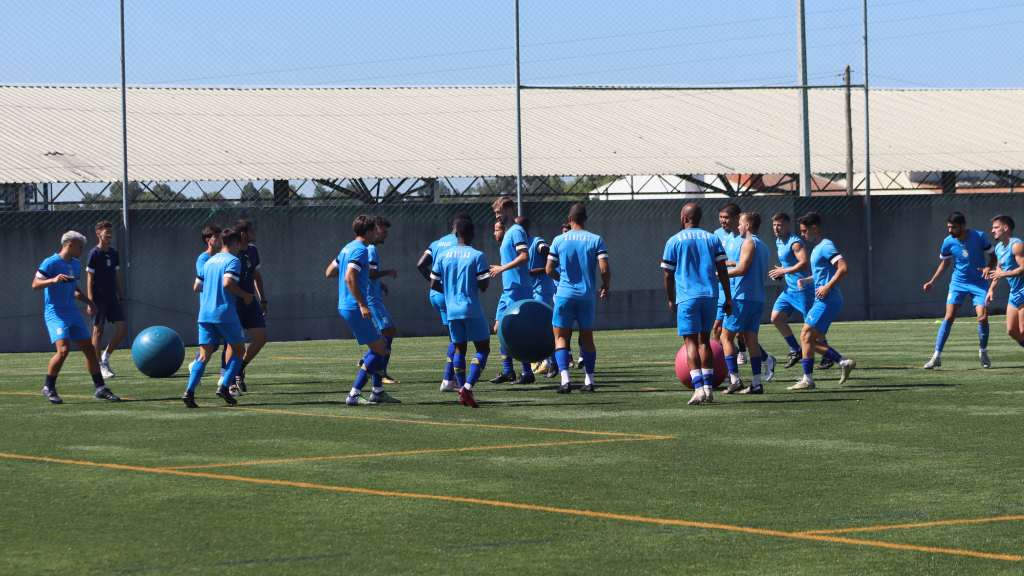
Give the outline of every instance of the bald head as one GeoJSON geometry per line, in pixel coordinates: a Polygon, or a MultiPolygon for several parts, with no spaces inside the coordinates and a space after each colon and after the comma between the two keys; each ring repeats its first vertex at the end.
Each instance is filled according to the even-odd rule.
{"type": "Polygon", "coordinates": [[[702,212],[699,206],[694,203],[688,203],[682,208],[681,215],[681,223],[683,229],[692,228],[698,228],[702,216],[702,212]]]}

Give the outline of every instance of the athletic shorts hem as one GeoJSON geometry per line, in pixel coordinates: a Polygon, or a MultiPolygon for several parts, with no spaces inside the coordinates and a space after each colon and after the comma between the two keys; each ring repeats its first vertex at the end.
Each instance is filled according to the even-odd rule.
{"type": "Polygon", "coordinates": [[[596,300],[577,298],[566,298],[555,296],[554,301],[552,326],[562,329],[572,329],[575,320],[581,330],[589,330],[594,328],[596,312],[596,300]]]}

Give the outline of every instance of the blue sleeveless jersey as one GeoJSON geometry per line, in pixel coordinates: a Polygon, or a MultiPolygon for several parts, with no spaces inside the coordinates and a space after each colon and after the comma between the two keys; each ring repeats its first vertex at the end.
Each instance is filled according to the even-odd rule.
{"type": "Polygon", "coordinates": [[[747,239],[754,241],[754,254],[752,263],[745,274],[740,277],[732,278],[736,281],[733,296],[733,300],[743,300],[753,302],[766,302],[765,287],[765,280],[770,258],[770,251],[768,247],[757,235],[748,238],[744,238],[744,243],[747,239]]]}
{"type": "MultiPolygon", "coordinates": [[[[995,249],[1001,270],[1012,271],[1019,267],[1015,258],[1012,252],[1013,245],[1016,243],[1024,244],[1020,239],[1013,236],[1005,246],[1000,242],[995,245],[995,249]]],[[[1011,294],[1019,294],[1024,292],[1024,278],[1007,278],[1010,288],[1011,294]]]]}

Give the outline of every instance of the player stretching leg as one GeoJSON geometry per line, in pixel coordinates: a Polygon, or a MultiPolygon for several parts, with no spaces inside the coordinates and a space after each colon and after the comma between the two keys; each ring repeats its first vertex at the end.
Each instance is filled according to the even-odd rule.
{"type": "Polygon", "coordinates": [[[380,265],[379,253],[377,246],[384,244],[388,236],[391,225],[390,221],[382,216],[375,216],[376,237],[375,242],[367,247],[370,269],[369,275],[370,283],[370,288],[367,301],[373,315],[373,319],[385,340],[386,346],[382,380],[382,384],[395,384],[400,383],[389,376],[387,370],[391,357],[393,340],[397,333],[393,320],[383,303],[384,296],[388,294],[388,287],[379,280],[384,277],[397,278],[397,269],[381,270],[380,265]]]}
{"type": "Polygon", "coordinates": [[[931,280],[924,285],[924,292],[931,292],[934,283],[951,262],[955,263],[946,303],[946,312],[937,337],[935,352],[924,368],[931,369],[941,366],[941,354],[958,311],[966,296],[970,294],[977,314],[980,345],[979,355],[983,369],[991,366],[987,351],[989,337],[988,310],[985,301],[990,283],[984,279],[998,263],[992,245],[981,231],[967,229],[964,215],[955,211],[947,219],[947,229],[950,235],[944,240],[940,253],[941,262],[931,280]]]}
{"type": "MultiPolygon", "coordinates": [[[[417,269],[428,283],[431,283],[430,275],[433,261],[445,251],[457,246],[457,238],[455,234],[455,227],[458,221],[463,219],[471,220],[469,213],[461,212],[456,214],[453,220],[452,232],[430,244],[417,263],[417,269]]],[[[454,374],[453,361],[455,347],[450,340],[446,352],[446,367],[440,388],[441,392],[458,390],[454,374]]],[[[444,295],[432,290],[428,290],[431,305],[439,315],[450,336],[444,295]]]]}
{"type": "Polygon", "coordinates": [[[244,351],[244,338],[234,299],[239,297],[248,305],[254,297],[237,286],[242,269],[237,255],[242,245],[241,235],[233,229],[226,229],[220,233],[222,250],[207,261],[196,281],[202,286],[198,319],[198,332],[200,348],[199,358],[191,365],[188,386],[182,397],[183,403],[189,408],[196,408],[195,391],[201,381],[207,363],[211,358],[219,342],[222,338],[233,353],[227,362],[226,374],[219,380],[216,395],[220,397],[230,406],[237,403],[230,393],[228,387],[241,368],[244,351]]]}
{"type": "Polygon", "coordinates": [[[109,245],[113,235],[113,224],[108,221],[101,221],[94,227],[99,241],[97,246],[90,251],[87,261],[87,295],[94,303],[96,311],[93,322],[92,344],[96,351],[103,350],[99,358],[100,371],[105,380],[115,376],[109,366],[109,358],[127,333],[127,324],[121,303],[124,299],[118,274],[119,266],[119,253],[109,245]],[[101,344],[106,322],[114,323],[116,331],[104,351],[101,344]]]}
{"type": "Polygon", "coordinates": [[[714,358],[711,343],[712,329],[719,309],[718,302],[722,302],[721,311],[727,317],[732,313],[732,303],[725,249],[718,237],[698,228],[703,213],[697,204],[690,203],[683,206],[680,217],[682,230],[667,240],[661,266],[664,270],[664,285],[670,309],[677,314],[678,334],[684,337],[694,394],[687,404],[713,403],[713,374],[714,358]],[[725,295],[724,299],[719,298],[719,284],[725,295]]]}
{"type": "Polygon", "coordinates": [[[1014,222],[1008,215],[998,215],[992,219],[992,234],[996,241],[995,249],[999,267],[988,274],[991,283],[986,299],[986,305],[990,305],[994,297],[994,291],[999,279],[1006,278],[1010,286],[1010,292],[1006,316],[1007,334],[1024,348],[1024,313],[1020,310],[1024,303],[1024,242],[1013,236],[1014,222]]]}
{"type": "MultiPolygon", "coordinates": [[[[730,385],[723,393],[759,394],[763,393],[761,378],[761,356],[751,354],[752,385],[745,389],[738,374],[736,351],[732,344],[734,338],[739,334],[743,335],[748,346],[754,350],[758,345],[758,334],[765,303],[765,290],[764,283],[770,259],[769,247],[756,235],[762,220],[756,212],[741,213],[738,230],[744,239],[736,266],[728,270],[729,279],[736,279],[732,314],[726,318],[723,327],[723,350],[729,371],[730,385]]],[[[770,366],[772,373],[775,366],[770,366]]]]}
{"type": "Polygon", "coordinates": [[[78,299],[86,304],[88,314],[96,314],[95,304],[77,287],[77,280],[80,276],[81,265],[78,259],[82,253],[86,239],[81,233],[70,231],[62,235],[60,252],[52,255],[42,262],[33,278],[32,290],[45,290],[44,317],[51,340],[57,350],[49,363],[42,393],[52,404],[63,403],[56,390],[56,380],[74,341],[84,353],[86,365],[95,386],[94,397],[111,401],[121,401],[105,385],[89,332],[74,301],[78,299]]]}
{"type": "Polygon", "coordinates": [[[255,244],[256,232],[253,222],[246,220],[237,220],[232,228],[240,234],[242,242],[238,255],[242,270],[238,284],[242,290],[257,297],[247,305],[240,297],[235,301],[241,325],[253,335],[253,342],[246,348],[240,369],[233,382],[228,382],[232,396],[247,391],[245,380],[245,372],[246,368],[268,341],[265,317],[267,310],[267,299],[262,279],[260,258],[255,244]]]}
{"type": "Polygon", "coordinates": [[[351,406],[401,402],[384,390],[382,382],[386,349],[386,342],[373,320],[371,311],[367,303],[369,288],[369,260],[367,247],[376,241],[376,222],[373,216],[359,215],[353,222],[354,240],[343,248],[336,259],[327,267],[326,274],[328,278],[339,278],[339,313],[345,320],[359,344],[369,346],[365,358],[345,403],[351,406]],[[372,392],[368,401],[362,397],[361,392],[366,382],[372,378],[372,392]]]}
{"type": "Polygon", "coordinates": [[[479,408],[472,391],[486,365],[489,352],[490,335],[485,313],[479,299],[479,292],[485,291],[489,284],[490,268],[483,253],[472,248],[475,229],[472,220],[461,220],[456,223],[457,246],[445,252],[434,260],[431,273],[431,288],[445,297],[451,339],[456,349],[453,357],[455,376],[459,389],[460,403],[466,407],[479,408]],[[467,341],[474,341],[476,354],[472,360],[467,378],[466,369],[467,341]]]}
{"type": "Polygon", "coordinates": [[[776,243],[777,253],[781,266],[777,266],[767,273],[772,280],[777,281],[784,277],[787,288],[779,296],[773,308],[771,320],[790,348],[789,359],[784,367],[788,369],[799,363],[802,357],[801,347],[788,324],[789,316],[798,311],[804,317],[814,303],[814,287],[809,284],[802,289],[797,286],[802,271],[809,269],[809,252],[805,247],[802,240],[796,235],[791,233],[791,217],[785,213],[778,213],[773,218],[773,231],[777,238],[776,243]]]}
{"type": "MultiPolygon", "coordinates": [[[[205,227],[201,233],[204,244],[208,247],[197,257],[196,266],[196,278],[193,285],[193,292],[201,293],[203,288],[203,282],[201,278],[203,274],[203,268],[206,262],[216,254],[220,253],[222,248],[221,234],[223,229],[220,226],[213,225],[205,227]]],[[[226,371],[227,360],[227,356],[230,352],[230,348],[225,346],[221,356],[220,378],[223,378],[226,371]]],[[[188,369],[191,373],[195,361],[199,360],[201,351],[189,365],[188,369]]],[[[215,345],[214,353],[219,346],[215,345]]]]}
{"type": "MultiPolygon", "coordinates": [[[[491,277],[502,277],[503,292],[497,308],[494,332],[497,332],[501,319],[509,307],[517,301],[533,299],[533,285],[529,275],[529,259],[527,234],[522,226],[514,223],[516,205],[514,201],[506,195],[496,199],[492,206],[497,223],[505,228],[500,247],[501,265],[491,267],[491,277]]],[[[489,382],[496,383],[510,382],[515,385],[535,383],[535,377],[529,363],[522,362],[522,374],[516,379],[512,359],[502,348],[503,372],[489,382]]]]}
{"type": "Polygon", "coordinates": [[[848,273],[848,266],[831,241],[826,238],[822,228],[822,219],[817,213],[809,212],[798,219],[801,233],[807,243],[813,247],[810,258],[812,276],[798,280],[798,289],[802,289],[803,283],[812,281],[816,289],[814,303],[805,315],[805,323],[801,334],[803,377],[787,389],[794,390],[815,388],[813,376],[815,351],[820,352],[825,357],[840,364],[842,372],[839,384],[845,383],[857,363],[852,359],[847,359],[822,341],[830,325],[843,306],[843,298],[838,285],[848,273]]]}
{"type": "Polygon", "coordinates": [[[597,297],[605,297],[609,295],[611,274],[607,251],[602,237],[584,230],[588,217],[583,204],[574,204],[569,211],[570,230],[554,239],[551,244],[546,267],[547,274],[558,281],[554,299],[553,326],[556,348],[555,354],[562,381],[556,393],[567,394],[571,392],[569,369],[572,356],[568,349],[574,322],[578,324],[580,332],[579,337],[582,363],[584,367],[585,381],[579,392],[594,392],[594,368],[596,360],[596,350],[593,334],[597,297]],[[598,289],[596,283],[596,271],[599,266],[603,285],[598,289]]]}

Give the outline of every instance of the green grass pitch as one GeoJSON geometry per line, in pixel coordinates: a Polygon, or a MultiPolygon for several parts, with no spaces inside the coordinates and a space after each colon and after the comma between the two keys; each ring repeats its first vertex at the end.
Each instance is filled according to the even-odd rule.
{"type": "MultiPolygon", "coordinates": [[[[717,396],[714,405],[686,406],[691,394],[677,382],[672,363],[682,340],[669,329],[598,333],[597,394],[557,396],[555,379],[520,387],[482,383],[477,387],[478,411],[459,406],[455,394],[438,392],[445,342],[440,338],[396,339],[390,372],[402,382],[389,390],[404,403],[363,408],[343,405],[362,351],[352,340],[269,344],[248,370],[249,391],[235,408],[223,408],[209,376],[198,391],[199,410],[187,410],[179,400],[186,383],[185,366],[174,378],[151,381],[136,372],[126,350],[114,355],[112,390],[133,401],[111,404],[94,399],[79,351],[72,354],[57,384],[66,404],[52,407],[39,393],[49,354],[0,355],[0,574],[481,574],[865,574],[1020,574],[1024,567],[1024,484],[1021,437],[1024,402],[1024,350],[1004,335],[1001,318],[993,318],[990,370],[979,369],[976,323],[956,322],[939,370],[924,371],[938,326],[930,321],[834,324],[828,340],[859,364],[850,382],[840,387],[838,369],[817,373],[817,390],[788,392],[800,369],[779,370],[762,397],[717,396]]],[[[785,345],[772,326],[764,326],[761,340],[784,361],[785,345]]],[[[494,353],[485,374],[492,378],[500,362],[494,353]]]]}

